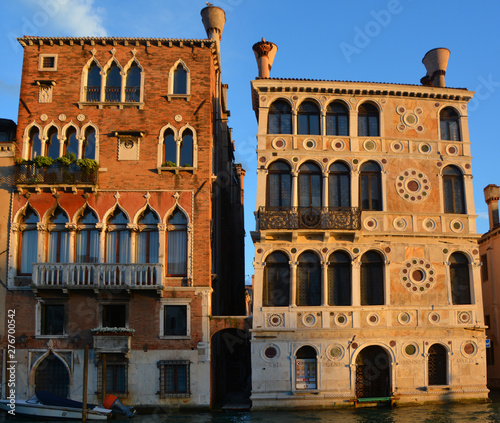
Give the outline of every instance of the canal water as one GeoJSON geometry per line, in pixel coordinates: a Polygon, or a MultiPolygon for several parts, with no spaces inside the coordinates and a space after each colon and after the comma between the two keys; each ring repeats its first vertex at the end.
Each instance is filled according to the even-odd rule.
{"type": "MultiPolygon", "coordinates": [[[[500,392],[493,392],[489,394],[493,402],[481,404],[453,404],[397,407],[393,408],[370,408],[330,410],[284,411],[212,412],[194,412],[174,411],[163,413],[140,415],[133,418],[130,423],[269,423],[304,423],[308,422],[319,423],[438,423],[466,423],[475,422],[488,423],[492,422],[500,423],[500,392]]],[[[0,415],[0,423],[11,423],[15,421],[31,422],[32,420],[18,417],[7,417],[3,411],[0,415]]],[[[33,420],[39,423],[42,420],[33,420]]]]}

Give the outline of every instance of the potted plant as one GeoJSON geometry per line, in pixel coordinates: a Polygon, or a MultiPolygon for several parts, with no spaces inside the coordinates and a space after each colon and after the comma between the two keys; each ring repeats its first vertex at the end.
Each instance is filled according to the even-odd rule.
{"type": "Polygon", "coordinates": [[[35,166],[34,173],[33,178],[34,176],[34,182],[37,183],[44,182],[46,177],[49,176],[47,170],[51,167],[53,163],[53,159],[49,157],[45,156],[37,156],[33,159],[35,166]]]}
{"type": "Polygon", "coordinates": [[[91,329],[91,333],[94,335],[99,336],[132,336],[135,332],[135,330],[131,328],[117,327],[99,327],[91,329]]]}
{"type": "Polygon", "coordinates": [[[95,182],[95,175],[99,166],[98,162],[92,159],[76,159],[76,165],[80,168],[82,176],[82,182],[95,182]]]}
{"type": "Polygon", "coordinates": [[[176,167],[176,164],[171,161],[167,161],[162,164],[162,167],[176,167]]]}

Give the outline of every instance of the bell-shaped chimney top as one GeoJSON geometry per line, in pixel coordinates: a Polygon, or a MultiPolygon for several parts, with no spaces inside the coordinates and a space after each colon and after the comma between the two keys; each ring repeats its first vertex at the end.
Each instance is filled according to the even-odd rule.
{"type": "Polygon", "coordinates": [[[427,74],[420,80],[423,85],[438,87],[445,87],[445,77],[450,51],[446,48],[436,48],[426,53],[422,61],[426,68],[427,74]]]}
{"type": "Polygon", "coordinates": [[[263,36],[262,41],[261,41],[253,45],[252,49],[255,50],[254,51],[258,66],[258,78],[269,78],[274,59],[278,48],[274,43],[267,41],[266,42],[263,36]]]}
{"type": "Polygon", "coordinates": [[[226,19],[224,10],[211,4],[207,2],[207,6],[201,10],[202,21],[206,31],[208,38],[215,40],[220,42],[226,19]]]}

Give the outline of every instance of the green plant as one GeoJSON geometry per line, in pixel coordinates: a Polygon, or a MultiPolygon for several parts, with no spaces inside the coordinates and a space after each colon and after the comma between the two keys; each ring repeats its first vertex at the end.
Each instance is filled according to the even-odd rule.
{"type": "Polygon", "coordinates": [[[15,163],[18,164],[26,164],[27,160],[22,159],[24,158],[18,157],[14,159],[15,163]]]}
{"type": "Polygon", "coordinates": [[[70,160],[70,162],[74,162],[76,159],[77,158],[75,153],[71,152],[67,152],[64,156],[70,160]]]}
{"type": "Polygon", "coordinates": [[[161,165],[163,166],[161,167],[176,167],[176,164],[171,161],[167,161],[161,165]]]}
{"type": "Polygon", "coordinates": [[[52,158],[45,156],[38,156],[34,158],[34,160],[36,167],[49,167],[53,164],[54,160],[52,158]]]}
{"type": "Polygon", "coordinates": [[[76,164],[81,168],[87,170],[94,170],[98,168],[99,168],[99,166],[98,162],[92,159],[78,159],[77,161],[76,159],[76,164]]]}
{"type": "Polygon", "coordinates": [[[54,161],[58,164],[65,166],[70,166],[71,162],[71,160],[67,157],[57,157],[54,161]]]}
{"type": "Polygon", "coordinates": [[[183,167],[192,167],[192,165],[187,163],[182,166],[183,167]]]}

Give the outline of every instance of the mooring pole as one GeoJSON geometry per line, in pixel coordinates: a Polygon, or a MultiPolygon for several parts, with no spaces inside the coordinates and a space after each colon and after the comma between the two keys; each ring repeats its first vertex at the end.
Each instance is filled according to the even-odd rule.
{"type": "Polygon", "coordinates": [[[84,367],[83,388],[83,396],[82,417],[82,421],[85,423],[87,418],[87,396],[88,374],[88,349],[89,349],[88,345],[85,345],[84,358],[84,367]]]}

